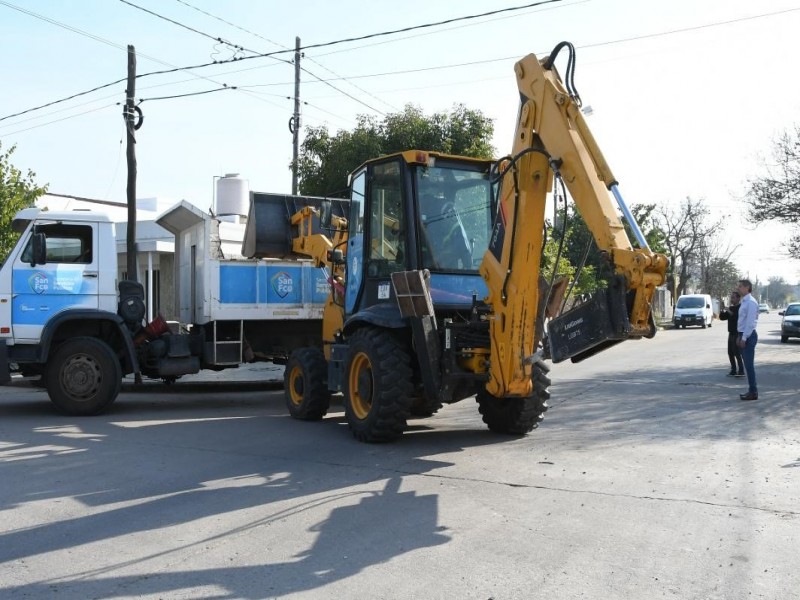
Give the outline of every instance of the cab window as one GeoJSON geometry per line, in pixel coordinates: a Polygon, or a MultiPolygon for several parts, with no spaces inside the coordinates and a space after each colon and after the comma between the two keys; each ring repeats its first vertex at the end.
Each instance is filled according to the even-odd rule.
{"type": "Polygon", "coordinates": [[[405,270],[405,216],[403,211],[401,169],[398,161],[373,166],[369,192],[371,210],[370,214],[368,274],[372,277],[385,277],[396,271],[405,270]]]}
{"type": "MultiPolygon", "coordinates": [[[[37,231],[45,234],[47,248],[46,259],[47,263],[70,263],[89,264],[93,260],[92,237],[92,230],[91,226],[79,225],[49,224],[38,226],[37,231]]],[[[30,238],[21,256],[22,262],[31,262],[33,252],[31,239],[30,238]]]]}

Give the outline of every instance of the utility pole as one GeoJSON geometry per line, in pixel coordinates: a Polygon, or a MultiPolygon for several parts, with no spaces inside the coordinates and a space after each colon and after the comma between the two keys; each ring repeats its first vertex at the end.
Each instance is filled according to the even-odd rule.
{"type": "Polygon", "coordinates": [[[128,208],[126,253],[127,257],[127,280],[138,281],[136,259],[136,192],[137,166],[135,152],[135,109],[136,55],[134,45],[128,45],[126,102],[124,112],[127,135],[127,147],[126,152],[128,173],[127,178],[127,208],[128,208]]]}
{"type": "Polygon", "coordinates": [[[300,91],[300,60],[301,56],[300,49],[300,38],[296,36],[296,42],[294,58],[295,72],[294,105],[294,112],[293,116],[290,120],[290,130],[293,135],[292,185],[292,195],[298,194],[298,167],[299,145],[300,115],[300,101],[299,97],[300,91]]]}

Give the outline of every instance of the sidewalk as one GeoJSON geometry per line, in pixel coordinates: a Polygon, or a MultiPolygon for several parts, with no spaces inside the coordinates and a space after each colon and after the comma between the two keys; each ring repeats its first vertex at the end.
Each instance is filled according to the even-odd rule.
{"type": "Polygon", "coordinates": [[[198,391],[228,389],[239,391],[269,390],[282,389],[284,366],[265,362],[258,363],[244,364],[236,368],[231,368],[219,371],[203,370],[196,374],[182,376],[172,383],[167,384],[160,380],[155,380],[144,378],[141,384],[137,385],[131,374],[122,379],[122,392],[132,392],[149,391],[156,387],[167,389],[171,392],[198,391]]]}

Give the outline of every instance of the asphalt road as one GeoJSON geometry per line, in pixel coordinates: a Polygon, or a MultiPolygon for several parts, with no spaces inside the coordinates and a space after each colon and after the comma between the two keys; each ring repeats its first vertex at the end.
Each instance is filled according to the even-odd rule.
{"type": "Polygon", "coordinates": [[[551,408],[539,430],[521,438],[497,436],[485,430],[472,399],[445,408],[431,419],[413,421],[400,442],[384,445],[362,445],[351,438],[338,404],[322,423],[297,422],[286,417],[281,391],[192,386],[125,392],[106,416],[73,419],[54,414],[43,391],[27,386],[0,388],[0,598],[332,598],[438,598],[445,599],[614,598],[790,599],[800,594],[800,410],[800,341],[779,344],[777,314],[762,316],[756,359],[761,400],[741,403],[744,381],[727,378],[726,329],[718,322],[710,330],[664,330],[653,340],[626,342],[584,363],[554,365],[551,408]]]}

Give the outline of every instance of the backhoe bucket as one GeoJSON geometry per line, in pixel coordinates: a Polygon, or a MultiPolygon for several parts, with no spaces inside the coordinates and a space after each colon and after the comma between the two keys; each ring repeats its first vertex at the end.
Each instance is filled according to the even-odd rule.
{"type": "Polygon", "coordinates": [[[631,329],[627,308],[625,279],[620,277],[608,288],[599,290],[585,303],[551,320],[548,325],[551,357],[554,363],[570,359],[574,362],[578,362],[614,345],[619,342],[629,338],[631,329]]]}

